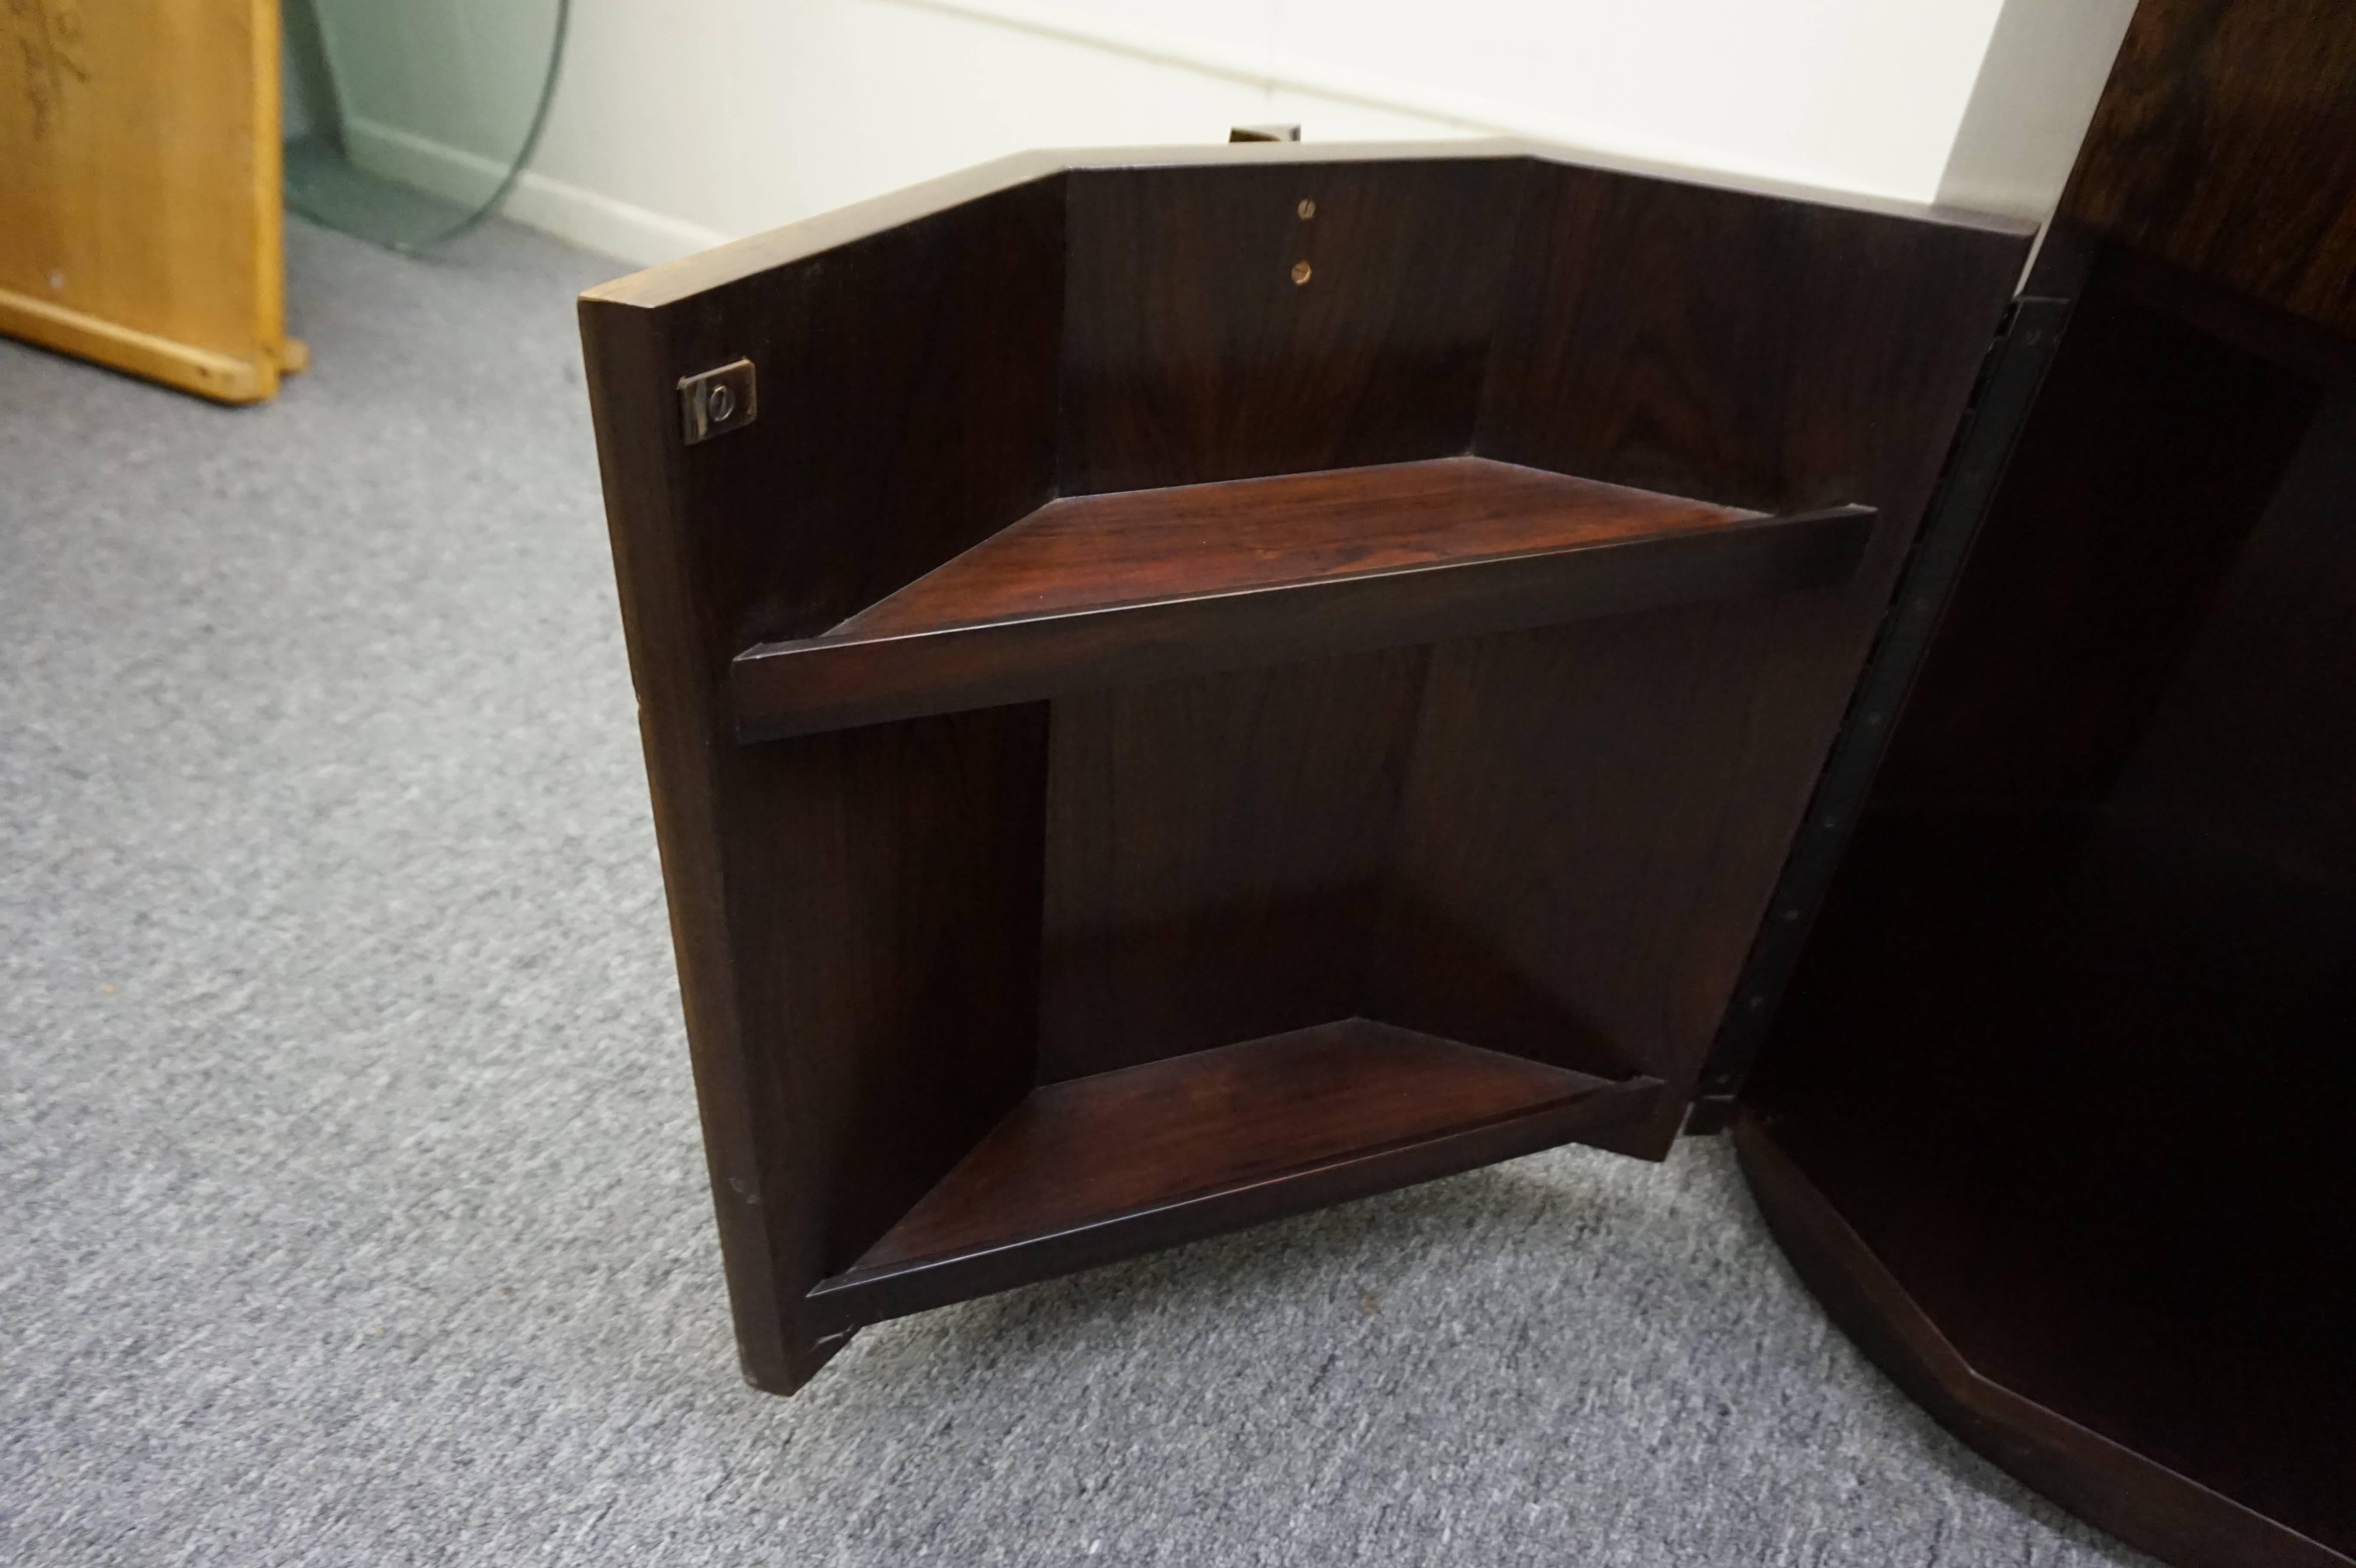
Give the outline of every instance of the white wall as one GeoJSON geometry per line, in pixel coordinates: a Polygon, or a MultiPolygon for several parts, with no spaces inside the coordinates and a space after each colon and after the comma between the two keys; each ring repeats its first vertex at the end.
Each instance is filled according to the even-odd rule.
{"type": "Polygon", "coordinates": [[[544,84],[560,9],[558,0],[287,0],[286,46],[291,59],[316,18],[318,59],[327,80],[316,80],[309,69],[286,72],[290,90],[299,87],[304,99],[287,98],[287,134],[296,135],[314,123],[339,135],[349,156],[363,166],[417,184],[471,208],[492,197],[525,141],[544,84]],[[331,105],[304,101],[313,93],[332,94],[331,105]]]}
{"type": "Polygon", "coordinates": [[[2051,215],[2134,12],[2136,0],[2045,0],[2038,5],[2014,0],[2000,17],[1935,193],[1942,202],[2044,219],[2051,215]]]}
{"type": "MultiPolygon", "coordinates": [[[[575,0],[573,37],[548,134],[508,210],[511,216],[632,261],[658,261],[1025,147],[1221,141],[1233,123],[1297,120],[1311,141],[1517,133],[1580,147],[1915,201],[1956,196],[2041,219],[2057,194],[2134,0],[1462,0],[1416,6],[1398,0],[575,0]]],[[[405,174],[430,182],[433,147],[450,143],[457,168],[468,130],[431,91],[414,85],[377,93],[367,114],[405,174]]],[[[455,27],[489,0],[401,0],[407,7],[448,6],[455,27]]]]}

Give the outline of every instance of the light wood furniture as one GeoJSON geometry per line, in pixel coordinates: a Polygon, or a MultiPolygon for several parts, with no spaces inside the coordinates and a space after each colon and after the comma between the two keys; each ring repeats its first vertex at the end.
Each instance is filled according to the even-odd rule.
{"type": "Polygon", "coordinates": [[[148,0],[148,4],[96,5],[60,0],[24,0],[0,9],[0,331],[228,402],[271,398],[282,374],[303,368],[305,348],[284,332],[279,37],[277,0],[148,0]]]}

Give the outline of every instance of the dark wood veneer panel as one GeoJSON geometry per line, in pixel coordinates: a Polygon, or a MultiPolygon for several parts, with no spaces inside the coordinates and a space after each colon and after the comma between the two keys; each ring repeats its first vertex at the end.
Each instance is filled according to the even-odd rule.
{"type": "Polygon", "coordinates": [[[1768,861],[1814,772],[2028,236],[2005,225],[1560,165],[1526,146],[1206,152],[1012,162],[598,290],[582,304],[600,453],[732,1296],[748,1376],[789,1391],[862,1321],[1575,1137],[1658,1154],[1685,1093],[1691,1020],[1713,1008],[1719,954],[1765,900],[1768,861]],[[948,1261],[854,1279],[850,1271],[1024,1097],[1208,1047],[1366,1015],[1622,1085],[948,1261]],[[680,437],[677,380],[743,357],[758,367],[760,418],[691,448],[680,437]]]}
{"type": "Polygon", "coordinates": [[[1356,1018],[1037,1088],[848,1273],[819,1285],[812,1300],[855,1321],[898,1314],[971,1293],[1357,1196],[1550,1145],[1649,1108],[1656,1083],[1616,1083],[1356,1018]]]}
{"type": "MultiPolygon", "coordinates": [[[[1685,1084],[1706,1056],[1813,780],[1788,730],[1792,708],[1819,699],[1795,667],[1789,647],[1801,629],[1841,608],[1832,591],[1782,599],[1669,611],[1449,644],[1435,650],[1368,978],[1367,1011],[1408,1026],[1611,1076],[1642,1073],[1685,1084]]],[[[1676,1129],[1664,1121],[1639,1149],[1658,1156],[1676,1129]]]]}
{"type": "Polygon", "coordinates": [[[2140,0],[2062,202],[2062,214],[2122,242],[2202,273],[2229,290],[2285,309],[2343,336],[2356,336],[2356,25],[2344,6],[2308,0],[2140,0]]]}
{"type": "Polygon", "coordinates": [[[1534,165],[1520,158],[1462,157],[1442,161],[1342,162],[1073,170],[1070,180],[1059,485],[1072,496],[1461,454],[1470,446],[1489,340],[1502,300],[1518,194],[1534,165]]]}
{"type": "Polygon", "coordinates": [[[831,1354],[803,1310],[802,1292],[882,1227],[867,1206],[921,1192],[1027,1083],[1033,1039],[1045,713],[970,715],[921,732],[753,751],[734,745],[726,698],[728,660],[752,638],[819,631],[1039,505],[1052,492],[1063,233],[1060,176],[1007,188],[810,257],[656,304],[586,296],[580,314],[615,559],[712,1179],[744,1372],[764,1388],[798,1387],[831,1354]],[[677,380],[746,356],[758,367],[760,419],[724,439],[683,445],[677,380]],[[951,1073],[900,1071],[951,1017],[973,1052],[951,1073]],[[959,870],[942,880],[905,853],[926,844],[959,870]],[[869,939],[846,963],[831,963],[845,921],[869,939]],[[964,956],[933,950],[947,933],[966,946],[964,956]]]}
{"type": "Polygon", "coordinates": [[[1430,650],[1416,646],[1060,698],[1052,706],[1039,1076],[1047,1083],[1290,1030],[1361,1011],[1372,929],[1379,904],[1430,650]]]}
{"type": "Polygon", "coordinates": [[[1926,501],[1979,363],[2026,260],[2029,232],[1970,222],[1944,223],[1745,195],[1569,165],[1551,165],[1534,186],[1520,227],[1512,287],[1496,331],[1474,451],[1487,457],[1774,513],[1855,502],[1898,518],[1899,534],[1882,547],[1891,565],[1926,501]]]}
{"type": "Polygon", "coordinates": [[[753,1051],[781,1094],[826,1110],[802,1129],[795,1149],[796,1221],[826,1271],[841,1269],[894,1223],[1031,1085],[1036,1056],[1048,709],[1034,703],[814,736],[764,749],[756,805],[763,830],[738,863],[738,906],[776,944],[748,955],[737,981],[754,1016],[782,1020],[753,1051]]]}
{"type": "MultiPolygon", "coordinates": [[[[1436,652],[1367,1009],[1407,1025],[1590,1068],[1657,1075],[1682,1100],[1706,1058],[1771,890],[2025,257],[2026,231],[1808,204],[1569,165],[1545,165],[1529,188],[1473,450],[1483,456],[1772,512],[1847,501],[1878,508],[1880,519],[1856,574],[1815,592],[1689,605],[1452,645],[1436,652]]],[[[1659,1155],[1676,1131],[1667,1112],[1625,1148],[1659,1155]]]]}
{"type": "MultiPolygon", "coordinates": [[[[1734,1138],[1745,1176],[1768,1224],[1795,1269],[1833,1317],[1883,1371],[1958,1436],[2041,1492],[2132,1544],[2158,1552],[2182,1568],[2346,1568],[2356,1560],[2239,1502],[2159,1460],[2047,1406],[1999,1374],[1992,1377],[1959,1349],[1813,1178],[1779,1119],[1746,1110],[1737,1118],[1734,1138]]],[[[2052,1326],[2040,1303],[2016,1309],[2014,1316],[2052,1326]]]]}
{"type": "Polygon", "coordinates": [[[1039,506],[1053,494],[1063,236],[1062,181],[1050,178],[941,212],[787,268],[733,283],[661,313],[677,376],[750,357],[758,375],[759,419],[743,430],[677,453],[682,505],[701,521],[691,540],[711,600],[712,633],[730,639],[730,655],[754,641],[820,633],[1039,506]]]}

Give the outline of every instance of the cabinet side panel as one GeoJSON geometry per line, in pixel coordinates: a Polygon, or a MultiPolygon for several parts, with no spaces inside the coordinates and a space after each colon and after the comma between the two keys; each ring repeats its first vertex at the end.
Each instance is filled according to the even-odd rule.
{"type": "Polygon", "coordinates": [[[675,485],[676,440],[664,419],[676,403],[664,381],[669,357],[655,314],[584,302],[581,309],[585,362],[620,602],[628,648],[689,1040],[741,1363],[747,1380],[766,1388],[791,1389],[808,1379],[826,1360],[795,1321],[791,1262],[777,1257],[762,1199],[763,1150],[776,1140],[776,1109],[747,1060],[727,912],[720,774],[728,753],[701,645],[694,571],[675,485]]]}
{"type": "Polygon", "coordinates": [[[803,1246],[815,1248],[828,1275],[844,1270],[959,1160],[1031,1088],[1037,1027],[1042,852],[1048,709],[1040,702],[865,727],[754,748],[745,783],[756,817],[734,841],[732,899],[746,1017],[761,1024],[746,1052],[795,1115],[796,1145],[772,1155],[803,1246]]]}
{"type": "MultiPolygon", "coordinates": [[[[1523,218],[1509,301],[1496,336],[1476,447],[1482,455],[1770,511],[1856,502],[1882,514],[1860,572],[1846,588],[1457,644],[1436,657],[1374,973],[1398,1022],[1597,1072],[1650,1073],[1684,1099],[1702,1062],[2021,264],[2028,236],[1998,226],[1867,213],[1580,168],[1547,166],[1523,218]]],[[[1676,1125],[1673,1103],[1633,1146],[1658,1153],[1676,1125]]]]}
{"type": "Polygon", "coordinates": [[[781,746],[739,746],[726,699],[729,661],[753,640],[822,629],[1038,505],[1053,486],[1055,357],[1061,298],[1061,180],[1051,178],[911,220],[906,226],[654,306],[587,299],[581,309],[607,507],[732,1299],[747,1376],[765,1388],[790,1391],[826,1359],[801,1302],[807,1288],[888,1224],[1027,1083],[1035,1018],[1044,710],[1010,708],[781,746]],[[750,424],[688,445],[677,382],[742,357],[755,362],[758,413],[750,424]]]}
{"type": "Polygon", "coordinates": [[[1372,1016],[1614,1079],[1645,1073],[1683,1089],[1708,1047],[1814,776],[1790,741],[1793,632],[1838,605],[1837,590],[1692,611],[1667,611],[1442,645],[1435,650],[1369,986],[1372,1016]]]}
{"type": "Polygon", "coordinates": [[[1076,495],[1442,456],[1469,449],[1488,343],[1501,301],[1516,201],[1531,165],[1518,158],[1082,170],[1071,173],[1061,456],[1062,493],[1076,495]]]}
{"type": "Polygon", "coordinates": [[[755,422],[687,451],[682,470],[718,637],[730,656],[758,641],[817,635],[918,577],[1050,498],[1055,476],[1055,357],[1062,304],[1063,186],[1060,175],[981,198],[661,307],[679,375],[691,375],[749,357],[756,365],[758,413],[755,422]]]}

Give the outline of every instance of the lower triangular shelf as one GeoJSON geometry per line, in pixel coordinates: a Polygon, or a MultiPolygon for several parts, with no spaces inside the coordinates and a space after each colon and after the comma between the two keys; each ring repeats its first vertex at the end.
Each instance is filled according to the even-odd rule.
{"type": "Polygon", "coordinates": [[[1653,1110],[1662,1085],[1649,1077],[1614,1082],[1357,1018],[1036,1088],[851,1268],[816,1285],[809,1300],[824,1330],[844,1328],[1532,1152],[1642,1119],[1653,1110]]]}

